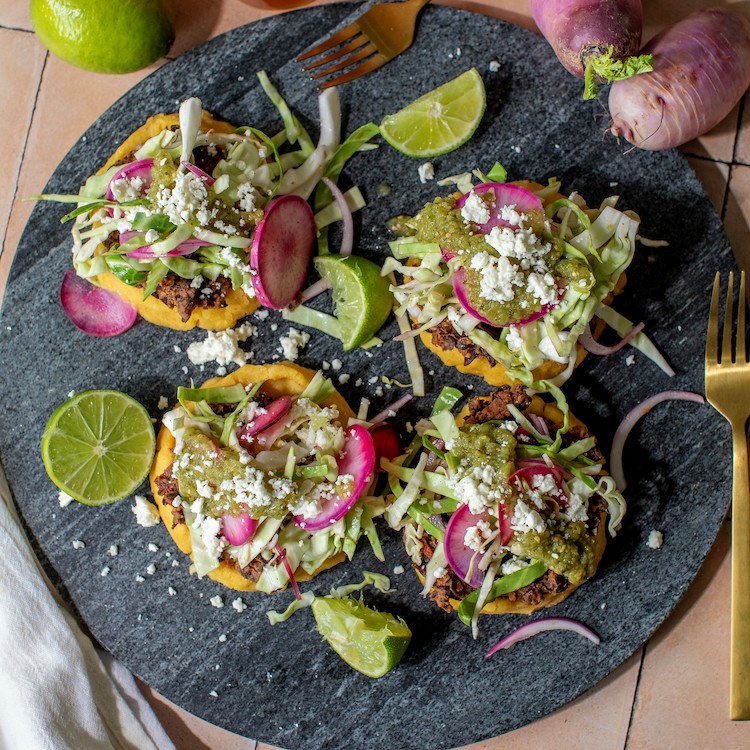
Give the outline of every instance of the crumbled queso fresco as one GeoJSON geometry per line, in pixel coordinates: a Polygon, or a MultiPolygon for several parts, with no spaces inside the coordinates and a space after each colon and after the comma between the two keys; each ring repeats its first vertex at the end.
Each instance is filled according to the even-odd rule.
{"type": "Polygon", "coordinates": [[[222,366],[228,366],[231,362],[240,366],[247,362],[249,355],[238,345],[256,334],[256,327],[249,323],[245,323],[236,328],[222,331],[208,331],[206,337],[203,341],[191,343],[187,349],[188,358],[193,364],[198,365],[214,362],[222,366]]]}
{"type": "Polygon", "coordinates": [[[135,495],[134,499],[135,505],[131,506],[131,510],[135,514],[138,524],[144,527],[151,527],[157,525],[160,521],[160,517],[158,509],[154,504],[147,501],[144,495],[135,495]]]}
{"type": "Polygon", "coordinates": [[[656,530],[651,530],[647,542],[647,546],[654,550],[658,549],[662,546],[663,542],[663,532],[656,530]]]}

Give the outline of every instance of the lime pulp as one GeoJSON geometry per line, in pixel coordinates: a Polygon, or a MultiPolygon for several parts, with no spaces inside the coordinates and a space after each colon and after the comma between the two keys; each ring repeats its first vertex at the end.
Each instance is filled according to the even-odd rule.
{"type": "Polygon", "coordinates": [[[97,506],[115,502],[132,494],[144,480],[150,468],[154,456],[155,442],[154,430],[149,414],[141,404],[126,394],[112,390],[88,390],[75,395],[57,408],[50,418],[42,436],[41,447],[44,464],[50,479],[62,490],[79,502],[97,506]]]}
{"type": "Polygon", "coordinates": [[[316,269],[323,279],[328,281],[332,289],[335,315],[340,324],[342,344],[345,350],[350,350],[362,345],[372,338],[385,322],[391,311],[393,302],[387,279],[381,276],[381,268],[370,260],[357,256],[343,256],[330,254],[317,257],[314,262],[316,269]]]}
{"type": "Polygon", "coordinates": [[[386,116],[380,124],[381,133],[389,144],[406,155],[417,158],[429,158],[453,151],[464,143],[473,135],[483,116],[486,104],[486,93],[481,76],[474,67],[461,75],[424,95],[395,114],[386,116]]]}
{"type": "Polygon", "coordinates": [[[334,597],[316,597],[311,607],[320,633],[339,656],[353,668],[369,677],[376,678],[383,676],[400,661],[411,639],[411,631],[403,621],[390,613],[377,611],[350,597],[334,597]]]}

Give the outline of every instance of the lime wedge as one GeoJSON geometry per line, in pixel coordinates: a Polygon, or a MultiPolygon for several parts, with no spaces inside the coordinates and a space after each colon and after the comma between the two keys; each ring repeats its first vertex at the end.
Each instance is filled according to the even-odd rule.
{"type": "Polygon", "coordinates": [[[418,158],[428,158],[453,151],[467,141],[475,131],[484,113],[486,102],[485,88],[481,77],[476,69],[472,68],[461,75],[426,94],[396,113],[385,117],[380,126],[382,135],[389,144],[407,156],[418,158]]]}
{"type": "Polygon", "coordinates": [[[50,479],[62,490],[79,502],[96,506],[112,503],[131,495],[145,479],[153,460],[155,444],[154,430],[149,414],[141,404],[126,394],[112,390],[89,390],[77,394],[57,408],[48,421],[41,443],[43,461],[50,479]]]}
{"type": "Polygon", "coordinates": [[[378,265],[371,261],[358,256],[343,256],[331,254],[317,257],[314,262],[316,269],[323,279],[328,281],[332,289],[335,314],[340,323],[343,349],[350,350],[362,345],[372,338],[385,322],[391,311],[393,302],[388,280],[380,275],[381,270],[378,265]]]}
{"type": "Polygon", "coordinates": [[[399,662],[411,639],[411,631],[403,621],[390,613],[377,611],[350,597],[326,597],[317,597],[311,606],[320,633],[342,659],[353,668],[369,677],[377,678],[383,676],[399,662]]]}

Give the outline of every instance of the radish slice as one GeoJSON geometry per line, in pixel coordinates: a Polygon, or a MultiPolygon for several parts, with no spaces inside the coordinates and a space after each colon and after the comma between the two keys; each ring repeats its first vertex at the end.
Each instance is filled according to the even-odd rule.
{"type": "MultiPolygon", "coordinates": [[[[519,321],[505,322],[500,323],[490,320],[479,313],[469,302],[465,286],[465,270],[462,266],[452,274],[451,279],[456,297],[459,303],[467,313],[481,322],[494,327],[521,327],[541,318],[557,306],[556,304],[546,304],[538,311],[524,319],[519,321]]],[[[558,299],[562,298],[564,292],[562,289],[559,294],[558,299]]]]}
{"type": "Polygon", "coordinates": [[[500,324],[490,320],[479,313],[469,302],[465,286],[465,270],[462,266],[452,274],[451,279],[456,297],[462,308],[470,315],[481,322],[497,328],[500,324]]]}
{"type": "Polygon", "coordinates": [[[330,190],[342,214],[343,234],[339,251],[339,255],[351,255],[353,247],[353,240],[354,234],[352,213],[344,195],[335,183],[323,176],[322,180],[330,190]]]}
{"type": "Polygon", "coordinates": [[[279,558],[283,564],[286,570],[297,601],[302,599],[298,584],[294,575],[294,573],[288,560],[284,549],[277,543],[274,548],[276,551],[279,558]]]}
{"type": "Polygon", "coordinates": [[[376,457],[376,461],[375,465],[380,471],[380,459],[383,458],[392,461],[402,453],[400,438],[398,432],[394,426],[387,422],[381,422],[369,430],[373,441],[373,445],[376,457]]]}
{"type": "Polygon", "coordinates": [[[283,195],[270,201],[263,218],[255,230],[250,256],[250,265],[253,272],[253,285],[260,304],[273,309],[282,309],[291,303],[302,288],[306,279],[316,237],[316,230],[313,212],[307,202],[303,198],[293,195],[283,195]]]}
{"type": "Polygon", "coordinates": [[[532,211],[543,211],[542,201],[533,193],[525,188],[516,185],[505,183],[479,183],[470,192],[463,195],[456,201],[456,208],[461,209],[471,193],[481,195],[486,192],[494,191],[494,200],[487,202],[487,206],[490,210],[490,217],[489,221],[478,226],[480,233],[487,234],[496,226],[515,228],[513,224],[502,218],[500,210],[504,207],[514,207],[516,211],[522,214],[527,214],[532,211]]]}
{"type": "Polygon", "coordinates": [[[68,269],[64,275],[60,290],[60,299],[63,310],[72,323],[83,332],[100,337],[108,337],[117,335],[129,329],[137,320],[137,309],[112,292],[96,286],[77,275],[73,269],[68,269]]]}
{"type": "Polygon", "coordinates": [[[352,475],[354,484],[352,492],[346,497],[335,496],[324,504],[320,513],[311,519],[301,516],[293,516],[294,523],[307,531],[316,531],[327,528],[345,515],[364,491],[371,480],[375,469],[375,451],[372,437],[367,429],[360,425],[355,424],[347,428],[344,449],[337,459],[338,471],[339,475],[352,475]]]}
{"type": "Polygon", "coordinates": [[[113,183],[118,180],[125,178],[130,181],[139,177],[142,181],[141,195],[145,195],[152,183],[152,170],[154,162],[153,159],[143,159],[125,165],[113,175],[108,185],[106,193],[107,200],[114,201],[115,197],[112,188],[113,183]]]}
{"type": "MultiPolygon", "coordinates": [[[[467,505],[461,505],[451,516],[445,530],[444,549],[447,561],[453,571],[463,580],[475,588],[479,588],[484,578],[484,573],[480,568],[480,563],[485,553],[476,551],[466,546],[464,542],[467,530],[482,520],[489,521],[490,516],[488,511],[478,514],[472,514],[467,505]],[[471,577],[467,578],[471,568],[471,577]]],[[[500,505],[500,535],[502,545],[507,544],[513,534],[509,522],[500,505]]]]}
{"type": "Polygon", "coordinates": [[[637,422],[655,406],[663,401],[672,400],[688,400],[703,404],[705,401],[704,397],[696,393],[687,391],[668,390],[656,394],[636,405],[625,417],[617,428],[612,444],[610,455],[611,476],[615,481],[616,485],[620,492],[624,491],[627,485],[624,475],[623,466],[623,452],[626,439],[637,422]]]}
{"type": "Polygon", "coordinates": [[[485,658],[489,658],[499,650],[506,649],[519,642],[545,631],[556,630],[568,630],[576,633],[590,640],[598,646],[601,640],[598,635],[581,622],[568,618],[544,618],[527,623],[518,628],[502,639],[487,651],[485,658]]]}
{"type": "Polygon", "coordinates": [[[585,350],[593,354],[601,356],[607,356],[619,350],[629,343],[644,327],[645,323],[641,322],[630,329],[622,338],[619,342],[612,346],[605,346],[599,343],[593,338],[590,328],[588,324],[578,339],[585,350]]]}
{"type": "MultiPolygon", "coordinates": [[[[270,403],[265,409],[265,413],[257,415],[253,421],[245,425],[238,436],[238,441],[243,447],[247,448],[251,442],[248,438],[256,437],[278,423],[288,413],[291,408],[292,402],[291,398],[287,396],[281,396],[270,403]]],[[[270,445],[274,440],[268,441],[268,433],[264,438],[264,443],[270,445]]],[[[286,424],[282,421],[280,425],[282,429],[286,424]]]]}
{"type": "Polygon", "coordinates": [[[222,533],[227,540],[234,546],[240,546],[249,540],[254,534],[258,524],[257,520],[251,517],[246,512],[239,515],[223,514],[221,517],[222,533]]]}
{"type": "Polygon", "coordinates": [[[215,180],[213,177],[197,166],[189,161],[184,161],[181,165],[200,178],[205,184],[209,186],[214,184],[215,180]]]}
{"type": "MultiPolygon", "coordinates": [[[[157,256],[154,252],[152,245],[144,245],[136,248],[126,253],[127,256],[138,259],[150,259],[158,257],[174,257],[187,255],[194,252],[200,247],[211,246],[210,242],[194,238],[184,241],[172,250],[157,256]]],[[[120,236],[123,242],[128,240],[123,240],[123,235],[120,236]]]]}
{"type": "Polygon", "coordinates": [[[533,477],[549,475],[553,477],[558,490],[552,495],[562,509],[568,506],[568,497],[563,486],[564,476],[562,469],[557,466],[550,467],[545,464],[541,466],[525,466],[518,469],[509,476],[508,482],[514,481],[520,488],[521,482],[525,482],[532,488],[533,477]]]}

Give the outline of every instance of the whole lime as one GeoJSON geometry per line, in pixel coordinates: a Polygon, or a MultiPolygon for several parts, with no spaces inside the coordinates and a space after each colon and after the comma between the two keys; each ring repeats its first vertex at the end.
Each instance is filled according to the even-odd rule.
{"type": "Polygon", "coordinates": [[[100,73],[126,73],[144,68],[167,53],[174,39],[174,30],[163,0],[30,0],[31,21],[38,38],[53,54],[78,67],[100,73]]]}

